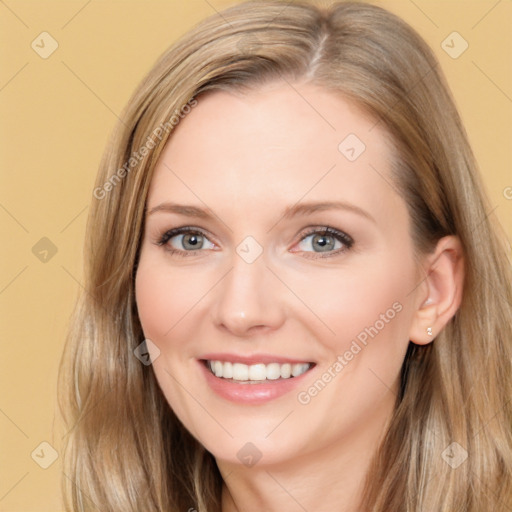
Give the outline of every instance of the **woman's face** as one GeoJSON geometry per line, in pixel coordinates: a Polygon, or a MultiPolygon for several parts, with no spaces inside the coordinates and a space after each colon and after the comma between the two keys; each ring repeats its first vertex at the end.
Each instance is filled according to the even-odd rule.
{"type": "Polygon", "coordinates": [[[183,425],[220,461],[249,465],[283,463],[319,452],[358,454],[374,449],[394,407],[400,372],[416,308],[425,298],[409,230],[409,217],[404,200],[398,195],[390,175],[392,151],[380,126],[335,94],[311,85],[278,83],[244,95],[218,91],[199,98],[197,106],[179,124],[159,160],[150,187],[142,248],[136,281],[136,300],[143,329],[154,357],[153,370],[166,398],[183,425]]]}

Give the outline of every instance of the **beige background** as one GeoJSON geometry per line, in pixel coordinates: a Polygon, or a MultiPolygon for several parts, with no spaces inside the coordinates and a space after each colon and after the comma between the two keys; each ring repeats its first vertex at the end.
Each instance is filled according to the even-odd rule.
{"type": "MultiPolygon", "coordinates": [[[[38,464],[51,462],[51,447],[38,445],[46,440],[60,454],[62,433],[56,411],[56,377],[67,321],[81,282],[81,249],[95,172],[107,138],[131,92],[157,57],[176,39],[200,19],[235,2],[224,0],[153,0],[25,1],[5,0],[0,2],[1,63],[0,72],[1,165],[0,222],[3,229],[0,280],[1,334],[2,338],[0,416],[1,451],[0,490],[0,511],[61,511],[59,482],[61,474],[60,457],[45,470],[38,464]],[[31,46],[32,41],[39,53],[50,50],[51,40],[40,33],[47,32],[58,42],[58,49],[45,60],[31,46]]],[[[510,239],[512,232],[512,93],[511,50],[512,2],[508,0],[431,1],[423,0],[383,0],[376,3],[397,13],[414,26],[435,50],[450,83],[483,173],[495,215],[501,220],[510,239]],[[455,30],[470,46],[455,60],[440,45],[455,30]]],[[[452,52],[459,52],[464,42],[457,37],[446,40],[452,52]]]]}

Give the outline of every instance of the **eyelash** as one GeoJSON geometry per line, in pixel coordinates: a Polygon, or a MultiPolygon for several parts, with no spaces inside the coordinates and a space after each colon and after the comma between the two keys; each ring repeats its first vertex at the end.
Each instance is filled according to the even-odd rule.
{"type": "Polygon", "coordinates": [[[345,233],[329,226],[320,229],[316,228],[311,229],[301,234],[300,242],[307,238],[309,236],[317,234],[320,235],[330,235],[343,244],[343,247],[339,249],[324,253],[318,252],[304,252],[304,257],[315,259],[332,257],[348,251],[354,246],[354,239],[345,233]]]}
{"type": "MultiPolygon", "coordinates": [[[[309,236],[317,234],[322,235],[329,235],[333,237],[344,245],[344,247],[324,254],[320,252],[312,252],[317,256],[304,256],[312,259],[331,257],[350,250],[354,244],[354,240],[348,234],[331,227],[327,226],[320,229],[316,228],[309,230],[301,235],[299,243],[309,236]]],[[[171,254],[183,257],[192,256],[201,250],[190,251],[178,250],[167,245],[167,242],[175,236],[182,234],[186,234],[199,235],[209,239],[207,234],[200,229],[187,226],[181,227],[169,230],[162,234],[156,245],[161,246],[165,246],[165,250],[171,254]]],[[[306,255],[311,252],[305,251],[306,255]]]]}

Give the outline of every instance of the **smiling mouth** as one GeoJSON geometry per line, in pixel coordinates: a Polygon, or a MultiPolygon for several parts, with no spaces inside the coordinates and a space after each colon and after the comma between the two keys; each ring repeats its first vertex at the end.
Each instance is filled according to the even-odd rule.
{"type": "Polygon", "coordinates": [[[212,374],[219,378],[238,383],[249,383],[254,384],[272,381],[292,379],[301,376],[315,366],[315,363],[275,363],[265,364],[261,363],[249,365],[241,363],[233,363],[225,361],[213,360],[201,360],[212,374]]]}

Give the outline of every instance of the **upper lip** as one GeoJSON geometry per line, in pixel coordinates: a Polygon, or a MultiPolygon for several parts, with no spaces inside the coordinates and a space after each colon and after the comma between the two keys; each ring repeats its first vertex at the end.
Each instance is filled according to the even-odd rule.
{"type": "Polygon", "coordinates": [[[225,362],[240,363],[248,365],[252,365],[260,363],[265,364],[275,363],[284,364],[288,363],[291,364],[309,363],[313,362],[309,360],[293,358],[269,354],[261,354],[243,355],[228,353],[209,353],[202,356],[198,359],[202,360],[219,361],[225,362]]]}

